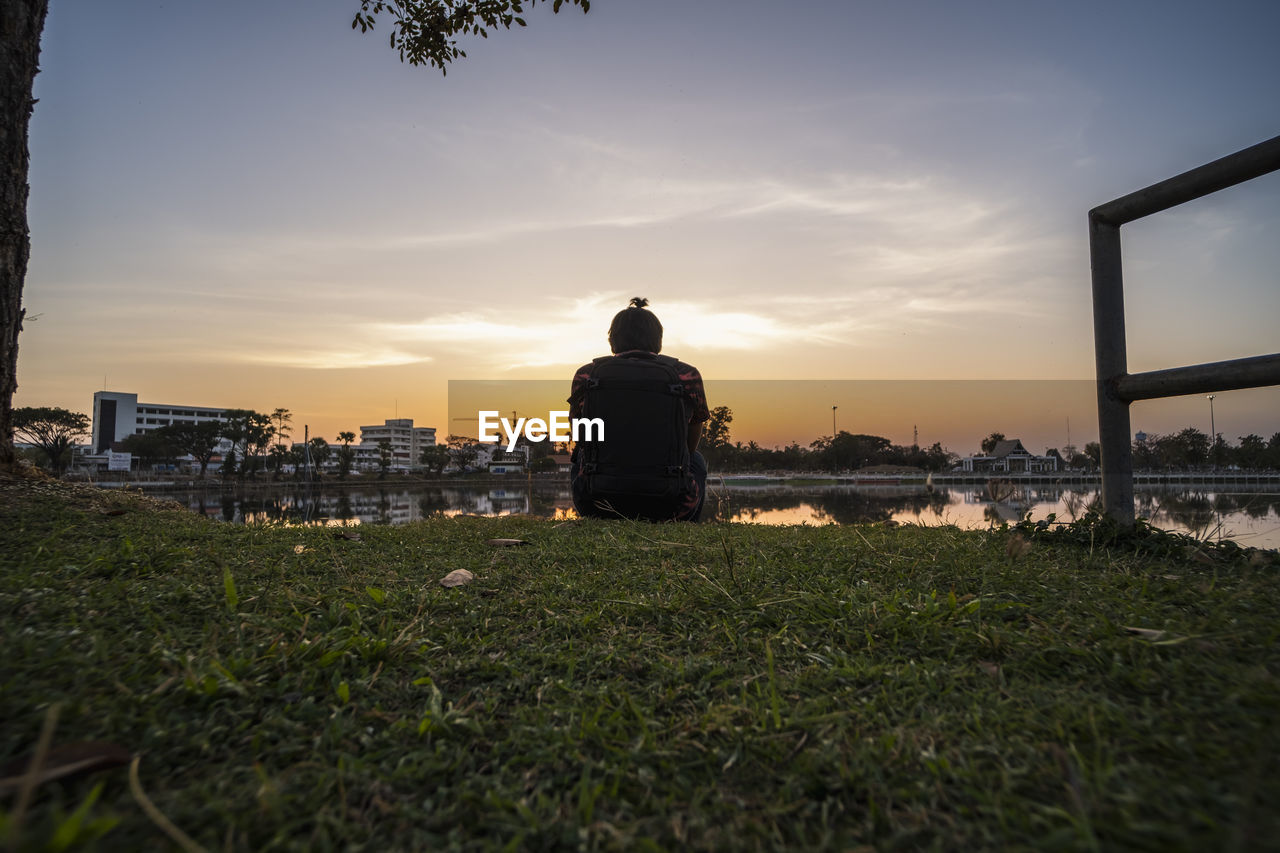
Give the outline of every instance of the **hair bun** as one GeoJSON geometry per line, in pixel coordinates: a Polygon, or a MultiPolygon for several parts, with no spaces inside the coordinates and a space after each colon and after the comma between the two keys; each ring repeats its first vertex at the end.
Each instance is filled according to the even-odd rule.
{"type": "Polygon", "coordinates": [[[645,308],[648,304],[649,300],[641,297],[635,297],[630,300],[629,307],[640,308],[645,308]]]}

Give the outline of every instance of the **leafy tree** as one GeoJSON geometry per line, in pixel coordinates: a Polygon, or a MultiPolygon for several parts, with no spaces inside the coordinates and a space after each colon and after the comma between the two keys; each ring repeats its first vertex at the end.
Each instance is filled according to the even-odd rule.
{"type": "Polygon", "coordinates": [[[710,418],[707,422],[703,438],[704,445],[709,449],[718,449],[729,445],[729,425],[733,419],[733,412],[726,406],[719,406],[710,410],[710,418]]]}
{"type": "Polygon", "coordinates": [[[389,441],[383,440],[378,442],[379,464],[380,470],[379,477],[386,477],[392,461],[392,447],[389,441]]]}
{"type": "Polygon", "coordinates": [[[1217,466],[1225,465],[1230,455],[1230,448],[1220,432],[1213,439],[1212,445],[1209,450],[1209,460],[1212,465],[1217,466]]]}
{"type": "Polygon", "coordinates": [[[1084,449],[1084,455],[1088,457],[1095,467],[1101,465],[1101,450],[1099,441],[1087,442],[1084,449]]]}
{"type": "MultiPolygon", "coordinates": [[[[1160,466],[1156,444],[1160,436],[1148,433],[1142,441],[1136,440],[1131,444],[1132,462],[1134,467],[1138,469],[1152,469],[1160,466]]],[[[1088,453],[1090,447],[1096,447],[1097,457],[1097,464],[1101,466],[1101,451],[1099,442],[1093,442],[1085,446],[1088,453]]]]}
{"type": "Polygon", "coordinates": [[[1233,454],[1237,465],[1243,468],[1251,469],[1264,467],[1266,463],[1267,445],[1263,438],[1255,434],[1240,436],[1240,444],[1233,454]]]}
{"type": "MultiPolygon", "coordinates": [[[[0,5],[0,468],[12,468],[15,463],[12,397],[15,393],[19,335],[23,321],[22,294],[30,250],[27,210],[29,159],[28,132],[30,117],[35,104],[32,89],[38,65],[41,38],[49,0],[5,0],[0,5]]],[[[386,14],[391,20],[390,46],[409,64],[435,66],[444,71],[448,63],[467,54],[457,46],[456,36],[487,36],[490,29],[524,26],[523,6],[534,6],[539,0],[360,0],[351,25],[365,33],[374,29],[380,15],[386,14]]],[[[566,0],[588,12],[591,0],[566,0]]],[[[558,12],[565,0],[551,0],[553,11],[558,12]]]]}
{"type": "Polygon", "coordinates": [[[891,446],[890,440],[884,437],[862,434],[851,434],[841,430],[833,443],[837,466],[843,464],[851,468],[867,467],[878,464],[885,464],[885,453],[891,446]]]}
{"type": "Polygon", "coordinates": [[[1205,464],[1209,453],[1209,439],[1208,435],[1194,428],[1189,427],[1175,434],[1163,435],[1148,435],[1145,442],[1134,442],[1133,449],[1135,466],[1147,468],[1170,468],[1181,469],[1195,467],[1205,464]]]}
{"type": "Polygon", "coordinates": [[[163,435],[177,447],[180,455],[189,455],[200,463],[200,478],[205,476],[209,462],[218,448],[222,425],[216,421],[195,422],[189,421],[177,421],[154,431],[163,435]]]}
{"type": "Polygon", "coordinates": [[[224,479],[229,479],[235,475],[237,468],[237,461],[236,452],[234,446],[225,456],[222,464],[219,469],[219,473],[224,479]]]}
{"type": "Polygon", "coordinates": [[[943,447],[940,442],[936,442],[925,451],[923,463],[918,466],[930,471],[942,471],[952,467],[958,462],[959,458],[957,454],[950,452],[943,447]]]}
{"type": "Polygon", "coordinates": [[[430,471],[438,476],[442,474],[444,469],[450,461],[450,452],[448,447],[437,445],[433,445],[423,449],[420,455],[420,462],[430,471]]]}
{"type": "Polygon", "coordinates": [[[257,464],[258,457],[264,453],[270,444],[274,429],[269,416],[249,409],[231,409],[224,411],[221,435],[231,441],[241,461],[239,471],[243,475],[252,473],[257,464]]]}
{"type": "Polygon", "coordinates": [[[725,467],[731,465],[729,458],[733,456],[733,448],[729,440],[729,425],[733,419],[732,410],[725,406],[719,406],[710,410],[710,417],[704,427],[701,450],[710,465],[725,467]]]}
{"type": "Polygon", "coordinates": [[[479,444],[468,437],[457,435],[449,435],[446,441],[451,463],[460,471],[464,471],[471,466],[479,455],[479,444]]]}
{"type": "Polygon", "coordinates": [[[220,429],[220,436],[228,440],[232,446],[231,451],[226,455],[221,471],[224,476],[236,474],[236,458],[246,454],[246,445],[249,439],[249,422],[253,411],[244,409],[228,409],[223,414],[223,419],[220,429]]]}
{"type": "Polygon", "coordinates": [[[249,464],[249,474],[253,473],[259,459],[266,453],[272,442],[275,432],[275,428],[271,421],[271,416],[253,411],[249,421],[248,436],[253,455],[244,461],[249,464]]]}
{"type": "Polygon", "coordinates": [[[997,444],[1006,438],[1004,434],[999,432],[993,432],[987,438],[982,440],[980,447],[984,455],[990,455],[994,450],[997,444]]]}
{"type": "Polygon", "coordinates": [[[529,468],[530,473],[548,473],[558,471],[558,463],[549,456],[545,456],[531,462],[529,468]]]}
{"type": "Polygon", "coordinates": [[[892,445],[888,438],[863,434],[852,434],[841,430],[834,438],[821,437],[810,444],[810,454],[815,464],[811,467],[823,468],[834,471],[843,468],[858,468],[881,464],[887,464],[893,461],[890,454],[892,445]]]}
{"type": "Polygon", "coordinates": [[[182,453],[175,442],[161,429],[128,435],[121,443],[124,449],[138,459],[140,468],[153,466],[162,462],[172,462],[182,453]]]}
{"type": "Polygon", "coordinates": [[[21,439],[39,448],[47,457],[51,470],[60,477],[69,461],[69,452],[76,438],[87,433],[91,422],[87,415],[58,407],[24,407],[12,411],[12,424],[14,432],[21,439]]]}

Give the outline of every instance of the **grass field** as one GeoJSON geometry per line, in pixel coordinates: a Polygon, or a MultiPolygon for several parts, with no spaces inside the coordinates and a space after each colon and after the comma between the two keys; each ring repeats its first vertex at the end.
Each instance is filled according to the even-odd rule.
{"type": "Polygon", "coordinates": [[[6,762],[0,832],[17,848],[171,849],[183,842],[213,850],[640,849],[1273,850],[1280,839],[1280,648],[1280,567],[1275,556],[1154,534],[1118,539],[1099,524],[1049,530],[961,531],[953,528],[696,526],[521,519],[439,519],[401,527],[361,527],[358,542],[324,528],[224,526],[148,499],[9,478],[0,480],[0,758],[6,762]],[[126,765],[23,787],[24,757],[41,750],[43,727],[49,747],[108,741],[135,758],[136,786],[126,765]],[[439,580],[458,568],[474,574],[471,584],[445,589],[439,580]],[[493,537],[522,539],[526,545],[495,547],[493,537]]]}

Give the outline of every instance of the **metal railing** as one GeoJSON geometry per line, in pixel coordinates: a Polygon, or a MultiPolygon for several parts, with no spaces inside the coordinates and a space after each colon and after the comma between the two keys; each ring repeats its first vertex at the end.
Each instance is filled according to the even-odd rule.
{"type": "Polygon", "coordinates": [[[1088,215],[1089,223],[1103,502],[1106,513],[1126,526],[1134,523],[1133,473],[1129,406],[1132,401],[1280,384],[1280,354],[1275,354],[1133,374],[1128,374],[1125,327],[1120,226],[1130,222],[1280,169],[1280,135],[1271,139],[1094,208],[1088,215]]]}

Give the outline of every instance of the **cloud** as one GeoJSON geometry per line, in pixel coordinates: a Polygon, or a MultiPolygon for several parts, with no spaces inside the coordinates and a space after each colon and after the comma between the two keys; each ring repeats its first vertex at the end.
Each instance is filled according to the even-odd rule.
{"type": "MultiPolygon", "coordinates": [[[[417,352],[451,353],[480,368],[504,371],[543,367],[570,368],[584,362],[584,353],[605,350],[608,323],[627,298],[619,292],[524,306],[517,312],[506,306],[442,315],[405,323],[373,323],[360,329],[358,335],[390,341],[417,352]]],[[[757,352],[781,345],[843,346],[872,324],[854,312],[830,313],[831,303],[809,305],[809,310],[780,313],[746,299],[729,311],[708,300],[667,301],[656,312],[664,324],[664,350],[707,353],[741,351],[757,352]]]]}
{"type": "Polygon", "coordinates": [[[352,346],[348,340],[342,349],[297,349],[264,351],[260,350],[229,354],[229,360],[253,365],[308,369],[356,369],[401,366],[432,361],[432,357],[373,345],[366,347],[352,346]]]}

